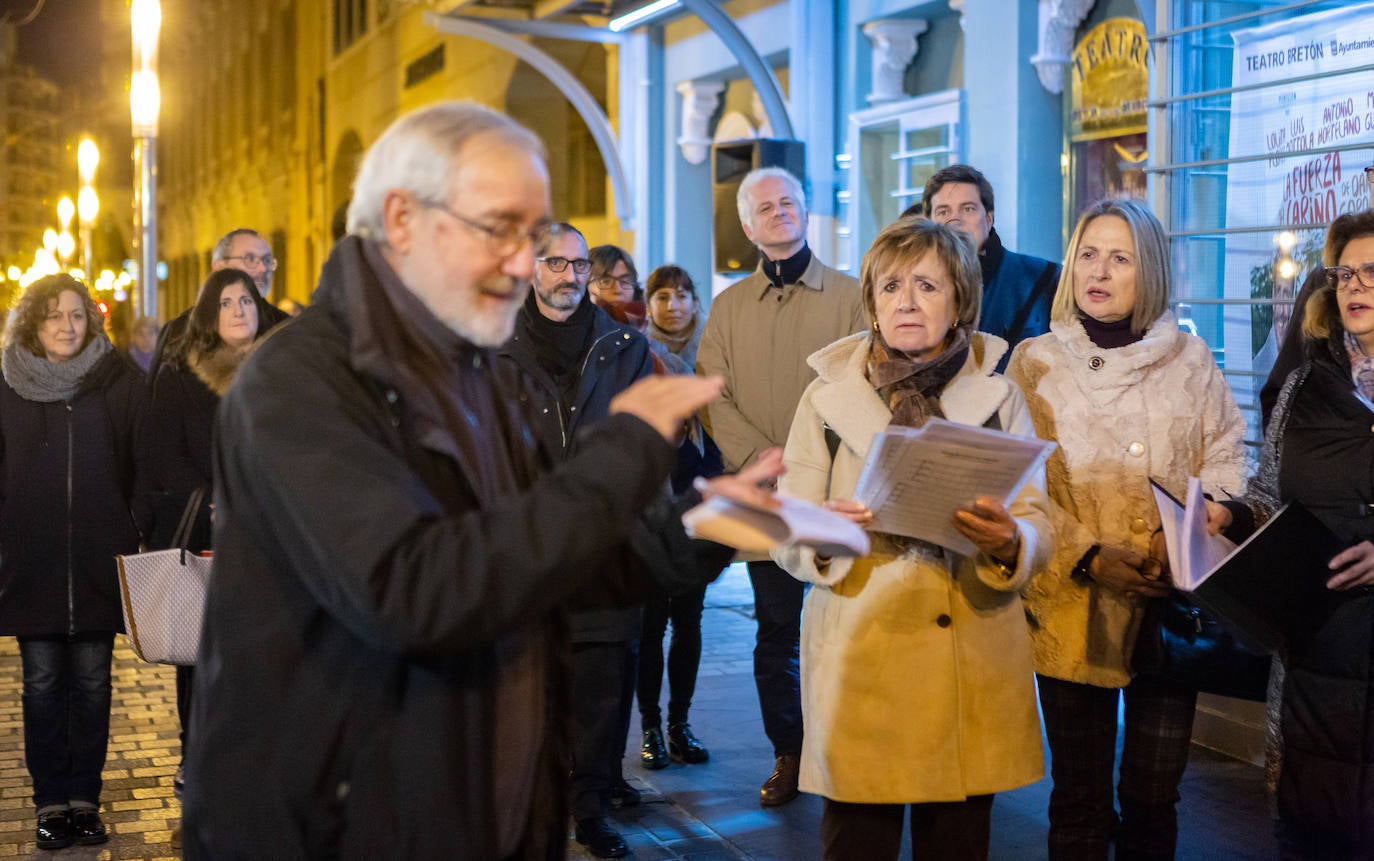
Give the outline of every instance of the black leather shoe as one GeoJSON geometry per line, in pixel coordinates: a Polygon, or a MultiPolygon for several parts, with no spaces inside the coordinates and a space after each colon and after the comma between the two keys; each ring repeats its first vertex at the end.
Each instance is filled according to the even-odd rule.
{"type": "Polygon", "coordinates": [[[798,797],[799,754],[784,754],[776,758],[774,770],[763,784],[760,791],[760,805],[766,807],[782,806],[798,797]]]}
{"type": "Polygon", "coordinates": [[[709,759],[709,753],[692,731],[689,724],[669,724],[667,742],[668,752],[672,760],[687,764],[697,764],[705,762],[709,759]]]}
{"type": "Polygon", "coordinates": [[[76,843],[83,845],[94,845],[103,843],[108,840],[107,831],[96,808],[81,807],[72,809],[71,814],[71,831],[76,843]]]}
{"type": "Polygon", "coordinates": [[[60,849],[72,845],[72,827],[70,811],[61,810],[40,815],[37,820],[36,837],[36,846],[41,849],[60,849]]]}
{"type": "Polygon", "coordinates": [[[613,808],[632,807],[640,804],[641,798],[639,791],[627,783],[624,779],[620,778],[610,789],[610,803],[613,808]]]}
{"type": "Polygon", "coordinates": [[[669,763],[669,752],[666,746],[662,732],[658,726],[643,731],[641,749],[641,764],[644,769],[657,770],[667,767],[669,763]]]}
{"type": "Polygon", "coordinates": [[[627,855],[629,850],[622,837],[608,822],[605,818],[595,817],[577,820],[574,835],[576,840],[587,848],[596,858],[618,858],[627,855]]]}

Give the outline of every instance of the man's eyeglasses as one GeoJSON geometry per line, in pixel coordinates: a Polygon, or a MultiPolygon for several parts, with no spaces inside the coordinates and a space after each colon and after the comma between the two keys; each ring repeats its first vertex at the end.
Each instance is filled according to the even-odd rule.
{"type": "Polygon", "coordinates": [[[600,289],[605,289],[615,286],[623,290],[633,291],[639,288],[640,284],[635,278],[628,276],[617,278],[609,276],[602,276],[595,280],[595,285],[600,289]]]}
{"type": "Polygon", "coordinates": [[[560,256],[536,257],[537,262],[543,263],[553,273],[562,273],[571,265],[574,272],[579,275],[584,275],[590,270],[591,260],[584,258],[569,259],[560,256]]]}
{"type": "Polygon", "coordinates": [[[507,222],[497,225],[489,225],[481,223],[460,214],[441,202],[433,201],[421,201],[421,205],[442,211],[467,227],[484,234],[488,251],[495,257],[506,258],[515,254],[528,242],[539,256],[547,242],[547,222],[542,221],[528,230],[512,222],[507,222]]]}
{"type": "Polygon", "coordinates": [[[244,254],[224,257],[223,260],[237,260],[241,261],[245,268],[253,268],[260,264],[268,271],[275,271],[277,267],[277,261],[273,255],[269,254],[262,256],[249,252],[244,254]]]}
{"type": "Polygon", "coordinates": [[[1342,266],[1329,267],[1325,269],[1327,284],[1340,292],[1353,291],[1356,280],[1365,288],[1374,290],[1374,262],[1367,262],[1356,267],[1342,266]]]}

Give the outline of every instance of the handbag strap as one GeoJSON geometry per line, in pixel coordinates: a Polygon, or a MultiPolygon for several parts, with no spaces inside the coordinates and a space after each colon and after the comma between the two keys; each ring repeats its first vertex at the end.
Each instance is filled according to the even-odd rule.
{"type": "Polygon", "coordinates": [[[172,538],[172,546],[180,551],[180,561],[184,566],[187,547],[201,506],[204,499],[205,490],[204,486],[198,486],[191,493],[172,538]]]}

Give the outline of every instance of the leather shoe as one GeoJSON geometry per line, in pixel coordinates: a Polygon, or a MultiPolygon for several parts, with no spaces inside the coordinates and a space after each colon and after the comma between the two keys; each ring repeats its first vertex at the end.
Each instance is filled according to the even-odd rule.
{"type": "Polygon", "coordinates": [[[96,808],[82,807],[71,810],[71,831],[76,843],[83,845],[94,845],[103,843],[108,840],[107,831],[96,808]]]}
{"type": "Polygon", "coordinates": [[[665,744],[663,734],[659,726],[643,730],[641,749],[641,764],[644,769],[657,770],[667,767],[669,763],[669,752],[665,744]]]}
{"type": "Polygon", "coordinates": [[[669,724],[667,742],[668,752],[672,760],[686,764],[697,764],[705,762],[709,759],[709,753],[692,731],[689,724],[669,724]]]}
{"type": "Polygon", "coordinates": [[[640,804],[641,798],[640,792],[630,785],[622,777],[610,788],[610,803],[613,808],[633,807],[640,804]]]}
{"type": "Polygon", "coordinates": [[[595,817],[577,820],[574,834],[576,841],[587,847],[591,854],[598,858],[618,858],[627,855],[629,850],[621,836],[608,822],[605,818],[595,817]]]}
{"type": "Polygon", "coordinates": [[[798,795],[799,754],[790,753],[777,756],[774,769],[760,789],[760,805],[766,807],[781,806],[795,799],[798,795]]]}
{"type": "Polygon", "coordinates": [[[70,811],[66,810],[58,810],[37,816],[36,841],[37,847],[41,849],[60,849],[72,845],[72,827],[70,811]]]}

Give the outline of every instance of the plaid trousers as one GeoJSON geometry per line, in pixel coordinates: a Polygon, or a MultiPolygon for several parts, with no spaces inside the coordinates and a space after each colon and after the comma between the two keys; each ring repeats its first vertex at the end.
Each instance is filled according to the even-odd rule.
{"type": "Polygon", "coordinates": [[[1106,861],[1109,844],[1115,839],[1117,861],[1132,859],[1173,859],[1177,840],[1176,804],[1179,784],[1187,763],[1197,692],[1156,680],[1138,677],[1123,689],[1095,687],[1037,675],[1041,704],[1051,756],[1053,786],[1049,808],[1049,856],[1052,861],[1106,861]],[[1113,768],[1115,760],[1119,694],[1125,698],[1124,735],[1118,792],[1121,812],[1119,824],[1113,801],[1113,768]]]}

